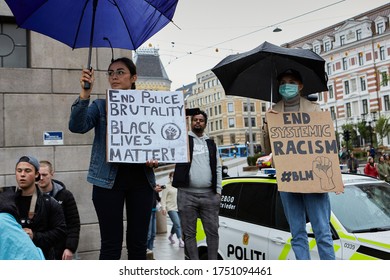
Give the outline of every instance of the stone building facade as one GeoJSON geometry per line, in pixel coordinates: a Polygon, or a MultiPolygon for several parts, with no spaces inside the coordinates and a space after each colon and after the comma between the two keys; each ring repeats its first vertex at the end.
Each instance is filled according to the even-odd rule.
{"type": "MultiPolygon", "coordinates": [[[[343,134],[343,125],[348,124],[353,126],[356,134],[360,136],[356,125],[363,120],[374,130],[375,122],[380,116],[390,117],[390,23],[390,3],[355,16],[339,23],[285,44],[283,47],[312,49],[326,60],[326,71],[328,75],[328,92],[319,93],[318,100],[324,110],[331,112],[335,128],[339,135],[343,134]]],[[[370,143],[371,139],[364,139],[360,137],[358,145],[364,146],[370,143]]],[[[383,145],[390,146],[390,134],[383,138],[383,145]]],[[[338,141],[343,142],[341,135],[338,141]]]]}

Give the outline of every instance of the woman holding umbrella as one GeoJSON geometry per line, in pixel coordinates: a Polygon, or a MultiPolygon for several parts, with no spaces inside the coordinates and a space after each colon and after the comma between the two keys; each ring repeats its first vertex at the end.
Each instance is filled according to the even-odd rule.
{"type": "MultiPolygon", "coordinates": [[[[80,80],[81,88],[81,94],[72,105],[69,123],[69,130],[75,133],[85,133],[94,128],[95,132],[87,181],[93,185],[92,199],[98,217],[101,239],[100,259],[120,259],[121,255],[123,239],[123,207],[126,202],[126,214],[127,220],[126,241],[128,253],[128,259],[146,259],[146,248],[148,229],[152,208],[156,183],[153,168],[158,166],[158,162],[154,160],[148,161],[144,164],[126,163],[111,163],[106,161],[106,99],[97,99],[90,104],[90,96],[94,82],[94,70],[83,69],[80,80]],[[84,89],[84,83],[90,83],[90,89],[84,89]]],[[[108,80],[112,89],[135,89],[135,82],[137,78],[136,67],[131,59],[123,57],[115,60],[110,64],[107,72],[108,80]]]]}
{"type": "MultiPolygon", "coordinates": [[[[301,260],[309,260],[310,256],[307,232],[306,231],[306,214],[311,223],[315,236],[320,257],[320,259],[329,260],[335,259],[332,237],[330,226],[330,217],[331,211],[328,193],[302,193],[280,192],[281,199],[292,236],[292,246],[296,259],[301,260]]],[[[312,112],[321,111],[319,105],[302,97],[300,93],[304,86],[300,73],[292,69],[289,69],[280,74],[277,78],[279,86],[279,94],[282,98],[269,112],[273,113],[284,112],[312,112]]],[[[270,150],[269,140],[268,136],[266,148],[270,150]]],[[[268,132],[267,127],[264,132],[268,132]]]]}

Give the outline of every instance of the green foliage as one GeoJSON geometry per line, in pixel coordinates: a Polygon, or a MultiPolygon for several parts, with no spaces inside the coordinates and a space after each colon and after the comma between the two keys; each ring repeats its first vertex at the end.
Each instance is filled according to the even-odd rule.
{"type": "Polygon", "coordinates": [[[258,153],[253,156],[248,156],[247,158],[247,162],[248,166],[256,166],[256,162],[258,158],[264,156],[264,154],[260,153],[258,153]]]}
{"type": "Polygon", "coordinates": [[[381,115],[377,121],[376,120],[375,131],[379,137],[379,143],[377,144],[381,145],[383,144],[383,140],[390,132],[390,118],[385,116],[381,115]]]}

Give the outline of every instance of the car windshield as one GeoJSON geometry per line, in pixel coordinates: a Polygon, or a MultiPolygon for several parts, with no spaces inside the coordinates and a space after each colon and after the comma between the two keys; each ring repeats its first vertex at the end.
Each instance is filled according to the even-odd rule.
{"type": "Polygon", "coordinates": [[[354,233],[361,232],[370,232],[390,230],[390,185],[385,183],[369,183],[365,184],[357,184],[345,186],[344,194],[337,195],[331,192],[330,196],[332,211],[349,233],[350,232],[354,233]]]}

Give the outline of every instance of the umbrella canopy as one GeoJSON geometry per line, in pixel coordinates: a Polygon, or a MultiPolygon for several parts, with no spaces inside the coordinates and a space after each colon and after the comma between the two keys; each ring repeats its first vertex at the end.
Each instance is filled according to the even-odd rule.
{"type": "Polygon", "coordinates": [[[280,96],[278,90],[277,76],[281,73],[288,69],[293,69],[301,73],[303,81],[304,87],[301,93],[303,96],[313,93],[327,91],[327,76],[325,70],[325,60],[311,50],[303,49],[292,49],[280,47],[267,42],[265,42],[253,50],[244,53],[228,56],[215,66],[212,70],[220,81],[224,89],[226,94],[254,98],[266,101],[276,102],[280,100],[280,96]]]}
{"type": "Polygon", "coordinates": [[[178,0],[33,0],[6,0],[7,3],[15,17],[17,23],[20,27],[38,32],[64,43],[72,48],[82,48],[90,46],[90,39],[91,31],[94,31],[93,47],[110,47],[108,42],[104,38],[108,38],[113,47],[133,50],[138,48],[142,44],[165,26],[172,20],[178,0]],[[92,29],[94,9],[96,13],[94,30],[92,29]],[[94,3],[96,4],[95,10],[94,3]]]}

